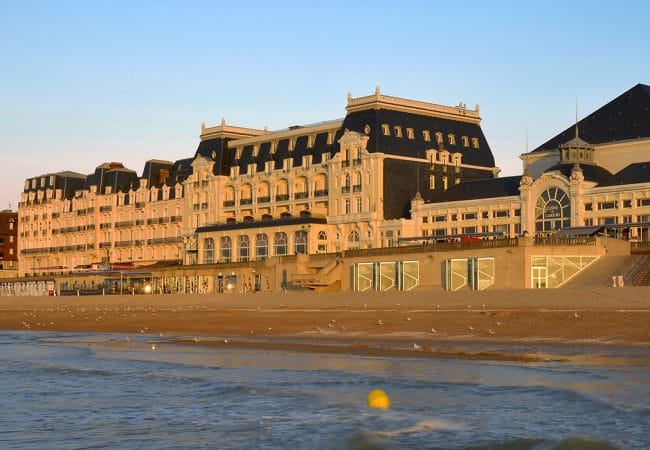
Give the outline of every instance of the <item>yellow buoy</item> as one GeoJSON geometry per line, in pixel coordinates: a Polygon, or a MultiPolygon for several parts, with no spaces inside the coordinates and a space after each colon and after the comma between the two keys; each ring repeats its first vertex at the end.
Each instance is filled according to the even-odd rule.
{"type": "Polygon", "coordinates": [[[368,407],[376,409],[390,409],[390,399],[384,391],[379,389],[375,389],[368,394],[368,407]]]}

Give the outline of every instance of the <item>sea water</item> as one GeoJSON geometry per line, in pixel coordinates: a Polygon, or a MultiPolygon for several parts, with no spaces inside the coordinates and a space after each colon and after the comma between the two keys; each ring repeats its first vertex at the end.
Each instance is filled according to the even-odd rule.
{"type": "Polygon", "coordinates": [[[601,352],[609,363],[593,363],[589,359],[535,363],[373,357],[216,348],[198,345],[175,345],[162,338],[141,335],[4,332],[0,334],[0,448],[46,449],[131,448],[169,449],[190,448],[238,449],[603,449],[650,449],[650,371],[648,350],[643,347],[593,348],[590,353],[601,352]],[[366,402],[367,394],[378,387],[386,392],[393,403],[389,410],[370,410],[366,402]]]}

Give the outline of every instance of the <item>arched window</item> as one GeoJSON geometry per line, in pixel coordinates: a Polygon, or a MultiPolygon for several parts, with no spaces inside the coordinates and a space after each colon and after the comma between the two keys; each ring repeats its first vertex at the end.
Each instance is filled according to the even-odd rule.
{"type": "Polygon", "coordinates": [[[354,187],[355,185],[355,190],[356,190],[358,186],[359,191],[360,190],[362,185],[362,176],[361,172],[357,172],[355,175],[355,182],[354,187]]]}
{"type": "Polygon", "coordinates": [[[360,244],[360,242],[359,235],[357,231],[352,231],[348,236],[348,249],[355,249],[359,248],[360,244]]]}
{"type": "Polygon", "coordinates": [[[232,242],[231,238],[226,236],[221,238],[221,259],[225,262],[231,262],[232,258],[232,242]]]}
{"type": "Polygon", "coordinates": [[[307,232],[303,230],[295,231],[294,238],[294,249],[296,254],[303,253],[307,253],[307,232]]]}
{"type": "Polygon", "coordinates": [[[570,227],[570,217],[571,213],[570,200],[567,194],[562,190],[556,187],[551,187],[542,192],[538,198],[535,205],[535,232],[549,232],[563,228],[570,227]]]}
{"type": "Polygon", "coordinates": [[[320,231],[317,236],[317,249],[318,253],[326,253],[327,251],[327,241],[328,237],[326,232],[324,231],[320,231]]]}
{"type": "Polygon", "coordinates": [[[260,259],[264,259],[268,257],[268,238],[266,234],[257,234],[255,242],[255,256],[260,259]]]}
{"type": "Polygon", "coordinates": [[[204,263],[206,264],[210,264],[214,263],[214,239],[212,238],[208,238],[204,239],[204,249],[203,247],[204,263]]]}
{"type": "Polygon", "coordinates": [[[250,243],[249,237],[247,235],[243,235],[239,237],[238,244],[238,261],[248,261],[249,257],[250,243]]]}
{"type": "Polygon", "coordinates": [[[287,234],[283,232],[277,232],[274,237],[274,248],[276,256],[287,255],[287,248],[288,250],[287,241],[287,234]]]}

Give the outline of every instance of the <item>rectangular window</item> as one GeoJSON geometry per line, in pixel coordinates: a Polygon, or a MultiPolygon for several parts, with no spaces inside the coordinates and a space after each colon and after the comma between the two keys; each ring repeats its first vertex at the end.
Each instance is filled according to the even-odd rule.
{"type": "Polygon", "coordinates": [[[463,220],[474,220],[477,218],[477,214],[474,212],[470,212],[472,213],[463,213],[463,220]]]}
{"type": "Polygon", "coordinates": [[[407,128],[406,130],[407,134],[407,138],[410,139],[414,139],[414,130],[411,128],[407,128]]]}
{"type": "Polygon", "coordinates": [[[633,202],[629,199],[625,200],[623,200],[623,208],[631,208],[631,203],[633,202]]]}
{"type": "Polygon", "coordinates": [[[450,146],[451,145],[455,145],[456,143],[455,139],[455,135],[453,134],[448,134],[448,138],[450,146]]]}
{"type": "Polygon", "coordinates": [[[451,217],[451,221],[457,221],[458,219],[458,215],[456,214],[452,214],[451,217]]]}
{"type": "Polygon", "coordinates": [[[429,222],[429,218],[428,216],[424,216],[423,218],[422,216],[422,222],[423,224],[427,224],[429,222]]]}
{"type": "Polygon", "coordinates": [[[637,206],[639,207],[650,206],[650,199],[638,199],[637,202],[637,206]]]}
{"type": "Polygon", "coordinates": [[[350,199],[345,199],[344,202],[344,214],[350,214],[350,199]]]}
{"type": "Polygon", "coordinates": [[[589,218],[584,220],[584,225],[587,226],[593,226],[593,218],[589,218]]]}
{"type": "Polygon", "coordinates": [[[430,175],[430,189],[435,189],[435,177],[434,175],[430,175]]]}
{"type": "Polygon", "coordinates": [[[402,131],[400,126],[394,126],[394,132],[396,137],[402,137],[402,131]]]}
{"type": "Polygon", "coordinates": [[[479,142],[478,138],[474,137],[473,139],[472,137],[472,146],[474,149],[478,149],[479,147],[479,142]]]}
{"type": "Polygon", "coordinates": [[[509,211],[507,210],[501,210],[499,211],[494,211],[493,213],[493,217],[496,218],[500,218],[509,217],[509,211]]]}
{"type": "Polygon", "coordinates": [[[447,190],[448,188],[448,178],[445,176],[443,176],[443,190],[447,190]]]}
{"type": "Polygon", "coordinates": [[[617,202],[615,201],[610,201],[606,202],[599,202],[598,204],[598,208],[599,210],[603,210],[616,209],[617,207],[617,202]]]}
{"type": "Polygon", "coordinates": [[[359,213],[363,212],[362,207],[362,198],[356,198],[356,212],[359,213]]]}
{"type": "Polygon", "coordinates": [[[469,138],[466,136],[462,136],[462,139],[463,147],[469,147],[469,138]]]}
{"type": "Polygon", "coordinates": [[[488,211],[484,211],[481,213],[481,217],[484,219],[488,219],[489,217],[489,213],[488,211]]]}
{"type": "Polygon", "coordinates": [[[623,216],[622,219],[622,223],[632,223],[632,216],[623,216]]]}
{"type": "Polygon", "coordinates": [[[384,136],[389,136],[390,134],[390,128],[388,124],[383,124],[381,125],[382,129],[382,132],[384,136]]]}
{"type": "Polygon", "coordinates": [[[603,217],[599,219],[599,225],[612,225],[617,223],[617,218],[615,217],[603,217]]]}
{"type": "Polygon", "coordinates": [[[433,219],[434,222],[445,222],[446,220],[446,215],[436,215],[438,216],[434,216],[433,219]]]}
{"type": "Polygon", "coordinates": [[[465,227],[461,230],[463,230],[463,234],[475,234],[477,231],[477,227],[473,226],[471,227],[465,227]]]}
{"type": "Polygon", "coordinates": [[[593,210],[593,206],[592,203],[585,203],[584,207],[585,211],[591,211],[593,210]]]}
{"type": "Polygon", "coordinates": [[[429,142],[431,141],[430,132],[427,130],[423,130],[422,132],[424,141],[429,142]]]}

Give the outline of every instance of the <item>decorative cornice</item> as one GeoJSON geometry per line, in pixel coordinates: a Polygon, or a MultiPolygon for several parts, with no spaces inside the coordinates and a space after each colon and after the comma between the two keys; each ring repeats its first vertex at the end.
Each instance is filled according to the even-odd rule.
{"type": "Polygon", "coordinates": [[[206,128],[204,122],[201,126],[201,131],[200,138],[202,141],[210,139],[221,138],[239,139],[267,134],[268,130],[263,130],[226,125],[224,118],[219,125],[206,128]]]}
{"type": "Polygon", "coordinates": [[[236,147],[253,144],[290,138],[291,137],[302,136],[311,134],[315,134],[327,131],[338,131],[341,127],[343,123],[343,119],[330,120],[332,121],[320,122],[312,125],[308,125],[275,131],[266,131],[262,134],[254,136],[244,137],[234,141],[229,141],[229,147],[236,147]]]}
{"type": "Polygon", "coordinates": [[[348,93],[346,109],[348,113],[371,109],[385,109],[396,110],[404,112],[461,121],[473,123],[480,123],[480,107],[477,103],[475,110],[467,109],[466,105],[460,104],[454,107],[396,97],[381,95],[379,88],[377,88],[374,95],[354,98],[348,93]]]}

